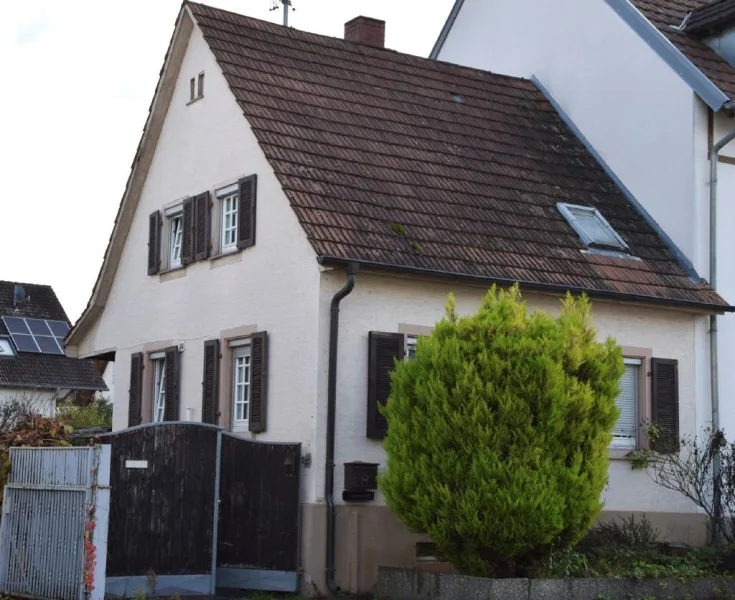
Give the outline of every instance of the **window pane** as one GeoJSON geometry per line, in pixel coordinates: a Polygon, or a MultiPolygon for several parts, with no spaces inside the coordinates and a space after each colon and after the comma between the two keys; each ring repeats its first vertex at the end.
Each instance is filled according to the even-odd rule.
{"type": "Polygon", "coordinates": [[[613,445],[634,448],[636,444],[636,438],[638,426],[638,388],[639,366],[629,364],[625,366],[625,371],[620,383],[620,393],[616,401],[616,403],[621,412],[613,432],[615,439],[613,445]]]}
{"type": "Polygon", "coordinates": [[[592,239],[593,243],[603,245],[614,247],[622,247],[619,241],[598,217],[594,212],[570,208],[570,211],[574,216],[577,222],[583,229],[588,236],[592,239]]]}

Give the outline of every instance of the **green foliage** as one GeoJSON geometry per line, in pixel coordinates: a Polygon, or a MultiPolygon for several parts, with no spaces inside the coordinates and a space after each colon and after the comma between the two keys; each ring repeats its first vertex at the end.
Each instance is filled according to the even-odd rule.
{"type": "Polygon", "coordinates": [[[391,228],[392,226],[393,231],[397,233],[405,233],[405,228],[402,224],[398,223],[392,223],[391,228]]]}
{"type": "Polygon", "coordinates": [[[412,241],[409,245],[409,247],[413,250],[418,253],[422,253],[423,249],[421,245],[417,242],[416,241],[412,241]]]}
{"type": "Polygon", "coordinates": [[[438,550],[466,574],[510,576],[525,574],[532,563],[553,550],[570,547],[585,534],[601,510],[600,495],[607,481],[608,447],[618,414],[615,400],[624,368],[621,351],[612,339],[598,344],[592,323],[588,298],[565,297],[559,318],[543,312],[528,313],[517,286],[507,291],[489,290],[476,315],[459,319],[450,295],[446,317],[437,324],[431,336],[418,339],[416,360],[397,363],[392,379],[392,393],[384,411],[390,427],[384,444],[389,459],[379,484],[390,507],[410,529],[427,534],[437,544],[438,550]]]}
{"type": "Polygon", "coordinates": [[[79,429],[105,427],[111,427],[112,423],[112,406],[108,401],[101,399],[84,406],[69,404],[59,404],[57,407],[57,418],[75,429],[79,429]]]}

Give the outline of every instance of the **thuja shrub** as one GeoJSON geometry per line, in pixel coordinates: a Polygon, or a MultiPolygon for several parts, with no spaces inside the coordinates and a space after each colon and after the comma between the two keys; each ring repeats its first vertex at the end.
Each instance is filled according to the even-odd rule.
{"type": "Polygon", "coordinates": [[[388,462],[379,483],[388,504],[411,530],[426,534],[437,544],[438,551],[462,571],[470,575],[505,577],[522,575],[553,550],[571,547],[588,531],[602,508],[601,494],[607,481],[608,447],[619,412],[615,403],[624,366],[621,350],[611,338],[600,344],[591,321],[591,305],[586,297],[565,296],[558,318],[541,311],[529,313],[517,287],[502,292],[494,287],[486,294],[476,315],[459,318],[450,295],[445,318],[437,324],[432,334],[419,340],[415,360],[398,362],[392,376],[392,392],[384,410],[389,426],[384,444],[388,462]]]}

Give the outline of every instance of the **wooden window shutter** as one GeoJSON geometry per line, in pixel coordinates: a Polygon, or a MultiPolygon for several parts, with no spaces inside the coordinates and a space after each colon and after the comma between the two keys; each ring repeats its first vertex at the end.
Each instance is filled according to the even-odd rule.
{"type": "Polygon", "coordinates": [[[403,360],[405,352],[405,334],[374,332],[369,332],[368,392],[367,405],[367,437],[373,439],[383,439],[387,433],[388,426],[386,418],[379,412],[379,406],[386,404],[391,390],[391,373],[394,369],[395,360],[403,360]]]}
{"type": "Polygon", "coordinates": [[[143,353],[133,353],[131,359],[129,397],[128,416],[128,426],[131,427],[141,424],[142,412],[143,371],[143,353]]]}
{"type": "Polygon", "coordinates": [[[160,211],[155,211],[149,215],[149,231],[148,254],[148,275],[152,275],[156,274],[160,271],[161,245],[161,237],[162,219],[160,211]]]}
{"type": "Polygon", "coordinates": [[[678,378],[678,360],[653,358],[651,362],[652,396],[652,407],[653,423],[657,425],[659,429],[658,439],[654,442],[654,449],[660,452],[668,453],[678,451],[679,445],[679,401],[678,378]]]}
{"type": "Polygon", "coordinates": [[[194,261],[194,221],[195,217],[194,204],[194,198],[186,198],[183,203],[182,230],[182,240],[181,255],[182,265],[186,265],[194,261]]]}
{"type": "Polygon", "coordinates": [[[177,421],[179,417],[179,367],[180,355],[177,347],[170,347],[165,349],[165,367],[166,383],[164,417],[164,421],[177,421]]]}
{"type": "Polygon", "coordinates": [[[194,198],[194,226],[193,230],[194,244],[194,259],[196,261],[208,258],[210,254],[211,218],[211,201],[209,191],[199,195],[194,198]]]}
{"type": "Polygon", "coordinates": [[[219,415],[219,339],[204,341],[204,356],[202,390],[202,423],[217,424],[219,415]]]}
{"type": "Polygon", "coordinates": [[[242,249],[255,245],[257,180],[257,175],[252,175],[242,179],[238,182],[239,188],[238,227],[237,236],[238,234],[237,248],[242,249]]]}
{"type": "Polygon", "coordinates": [[[251,382],[249,416],[249,431],[258,433],[266,430],[267,395],[268,385],[268,342],[267,331],[251,334],[251,382]]]}

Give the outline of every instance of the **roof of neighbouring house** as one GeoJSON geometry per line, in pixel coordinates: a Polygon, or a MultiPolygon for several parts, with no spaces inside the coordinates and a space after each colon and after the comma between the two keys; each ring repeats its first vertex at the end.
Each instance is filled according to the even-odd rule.
{"type": "Polygon", "coordinates": [[[450,274],[484,277],[721,306],[726,303],[706,285],[693,282],[666,245],[567,126],[535,83],[291,29],[199,4],[187,2],[318,257],[450,274]],[[557,209],[558,202],[593,206],[601,211],[628,244],[636,260],[582,252],[584,245],[557,209]]]}
{"type": "Polygon", "coordinates": [[[735,17],[735,0],[718,0],[711,3],[702,5],[691,12],[686,20],[685,31],[693,33],[710,31],[714,28],[731,23],[735,17]]]}
{"type": "Polygon", "coordinates": [[[635,7],[665,36],[709,79],[731,100],[735,100],[735,69],[702,40],[690,33],[676,29],[682,25],[687,14],[693,13],[694,25],[705,19],[716,18],[720,20],[726,10],[731,10],[733,3],[729,0],[714,2],[699,0],[631,0],[635,7]]]}
{"type": "MultiPolygon", "coordinates": [[[[91,361],[72,358],[62,355],[17,352],[12,356],[0,357],[0,387],[43,388],[107,390],[105,383],[95,370],[91,361]]],[[[0,281],[0,317],[15,317],[69,322],[66,314],[51,286],[4,281],[0,281]],[[26,299],[16,304],[14,300],[14,291],[17,284],[25,289],[26,299]]],[[[8,331],[0,318],[0,336],[8,336],[8,331]]]]}

